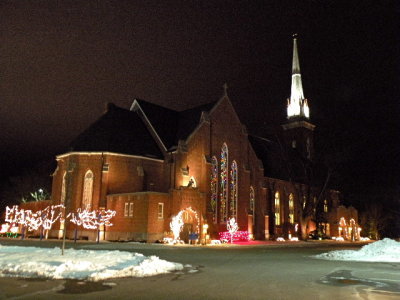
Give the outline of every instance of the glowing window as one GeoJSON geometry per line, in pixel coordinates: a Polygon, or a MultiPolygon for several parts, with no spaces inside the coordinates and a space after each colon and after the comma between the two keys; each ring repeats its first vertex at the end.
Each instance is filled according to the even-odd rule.
{"type": "Polygon", "coordinates": [[[279,225],[281,224],[280,215],[280,196],[279,192],[276,192],[275,195],[275,225],[279,225]]]}
{"type": "Polygon", "coordinates": [[[84,184],[82,200],[82,205],[84,209],[90,209],[92,205],[93,187],[93,173],[90,169],[89,171],[87,171],[84,177],[84,184]]]}
{"type": "Polygon", "coordinates": [[[229,208],[231,217],[235,217],[237,220],[237,211],[238,191],[238,170],[236,161],[233,161],[231,165],[231,193],[230,206],[229,208]]]}
{"type": "Polygon", "coordinates": [[[134,205],[132,201],[130,204],[129,202],[129,217],[133,217],[133,213],[134,205]]]}
{"type": "Polygon", "coordinates": [[[158,219],[163,219],[163,213],[164,203],[158,203],[158,219]]]}
{"type": "Polygon", "coordinates": [[[225,223],[227,219],[227,211],[228,189],[228,148],[226,144],[224,143],[221,149],[221,171],[220,178],[221,180],[220,185],[221,189],[220,194],[220,221],[221,223],[225,223]]]}
{"type": "Polygon", "coordinates": [[[65,204],[66,194],[66,173],[65,171],[62,179],[61,195],[60,202],[60,203],[64,205],[65,204]]]}
{"type": "Polygon", "coordinates": [[[254,215],[255,211],[255,201],[254,190],[253,186],[250,186],[250,201],[249,205],[250,207],[249,211],[250,209],[250,214],[253,215],[254,215]]]}
{"type": "Polygon", "coordinates": [[[317,198],[315,195],[313,198],[313,209],[314,215],[316,213],[317,199],[317,198]]]}
{"type": "Polygon", "coordinates": [[[324,212],[327,213],[328,211],[328,202],[325,198],[324,203],[324,212]]]}
{"type": "Polygon", "coordinates": [[[124,211],[124,216],[127,217],[128,217],[128,215],[129,203],[127,202],[125,202],[124,211]]]}
{"type": "Polygon", "coordinates": [[[292,224],[294,224],[294,197],[293,193],[290,193],[289,196],[289,222],[292,224]]]}
{"type": "Polygon", "coordinates": [[[211,165],[211,194],[210,205],[213,217],[213,222],[216,223],[217,221],[217,212],[218,206],[217,208],[218,194],[218,163],[217,159],[214,155],[212,158],[211,165]]]}

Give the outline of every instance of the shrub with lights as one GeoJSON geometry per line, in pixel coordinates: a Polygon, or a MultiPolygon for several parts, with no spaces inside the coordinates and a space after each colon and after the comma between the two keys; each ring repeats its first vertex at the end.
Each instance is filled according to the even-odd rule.
{"type": "Polygon", "coordinates": [[[219,232],[219,238],[222,242],[226,242],[230,241],[231,243],[234,242],[247,242],[251,240],[250,235],[248,231],[240,231],[238,230],[239,228],[235,218],[230,218],[227,223],[227,231],[223,232],[219,232]]]}
{"type": "MultiPolygon", "coordinates": [[[[65,208],[63,205],[52,205],[45,208],[45,209],[34,212],[30,210],[21,209],[16,205],[12,207],[6,207],[6,211],[5,222],[11,224],[6,228],[9,230],[18,226],[22,226],[22,238],[24,235],[25,228],[29,231],[40,230],[41,234],[41,238],[44,230],[50,230],[53,224],[58,221],[64,222],[65,208]]],[[[73,223],[86,229],[99,229],[100,226],[111,226],[114,225],[110,222],[111,218],[115,216],[116,212],[111,210],[99,210],[89,211],[78,208],[76,212],[69,213],[66,217],[68,219],[73,223]]]]}

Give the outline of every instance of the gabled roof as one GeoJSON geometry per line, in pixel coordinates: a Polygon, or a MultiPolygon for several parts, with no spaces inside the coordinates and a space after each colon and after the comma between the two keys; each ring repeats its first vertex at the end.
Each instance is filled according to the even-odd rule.
{"type": "Polygon", "coordinates": [[[194,131],[196,127],[200,122],[202,112],[208,112],[216,105],[217,101],[213,102],[202,105],[186,110],[179,112],[179,116],[178,129],[176,133],[175,142],[176,144],[180,140],[186,140],[190,134],[194,131]]]}
{"type": "Polygon", "coordinates": [[[162,152],[153,138],[147,127],[145,125],[139,115],[135,112],[120,108],[109,103],[107,112],[103,115],[87,129],[78,136],[70,145],[70,151],[78,151],[89,152],[100,151],[144,156],[164,159],[162,152]]]}
{"type": "Polygon", "coordinates": [[[96,152],[111,152],[132,155],[136,155],[164,159],[163,151],[167,151],[172,149],[177,145],[179,140],[186,140],[200,123],[201,115],[203,111],[209,111],[215,104],[215,102],[206,104],[180,112],[141,100],[135,100],[140,108],[128,110],[120,108],[113,104],[109,104],[107,112],[103,115],[87,129],[79,135],[76,139],[72,141],[69,147],[69,151],[96,152]]]}
{"type": "Polygon", "coordinates": [[[161,140],[167,150],[171,150],[174,146],[178,145],[178,140],[186,140],[188,137],[195,129],[200,122],[202,112],[210,111],[214,106],[216,102],[205,104],[189,109],[180,112],[173,110],[151,103],[141,100],[136,99],[141,109],[161,140]]]}
{"type": "Polygon", "coordinates": [[[163,144],[167,150],[174,144],[175,140],[176,131],[178,126],[178,112],[152,103],[141,100],[135,99],[148,120],[163,144]]]}

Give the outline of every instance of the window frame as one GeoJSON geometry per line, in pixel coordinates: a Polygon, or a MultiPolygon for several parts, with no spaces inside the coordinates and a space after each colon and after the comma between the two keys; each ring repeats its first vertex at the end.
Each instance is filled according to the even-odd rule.
{"type": "Polygon", "coordinates": [[[161,219],[164,219],[164,203],[160,202],[158,203],[157,216],[159,220],[161,219]],[[161,207],[161,212],[160,210],[161,207]]]}
{"type": "Polygon", "coordinates": [[[275,220],[275,224],[276,226],[280,226],[281,224],[281,219],[280,202],[280,195],[279,191],[276,191],[274,195],[274,206],[275,220]]]}

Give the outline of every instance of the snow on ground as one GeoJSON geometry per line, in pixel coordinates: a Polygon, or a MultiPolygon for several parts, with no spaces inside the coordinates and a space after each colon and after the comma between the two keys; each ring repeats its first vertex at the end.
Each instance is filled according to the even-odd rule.
{"type": "Polygon", "coordinates": [[[400,262],[400,243],[390,239],[386,238],[385,239],[363,246],[360,250],[343,250],[333,251],[326,253],[321,254],[313,256],[320,259],[335,260],[357,261],[376,262],[400,262]]]}
{"type": "Polygon", "coordinates": [[[0,277],[38,277],[56,279],[86,279],[94,281],[119,277],[143,277],[166,273],[184,269],[182,264],[165,261],[155,256],[146,257],[141,254],[122,251],[79,250],[71,249],[66,249],[63,257],[61,254],[61,248],[56,248],[50,249],[34,247],[4,246],[0,246],[0,277]]]}

